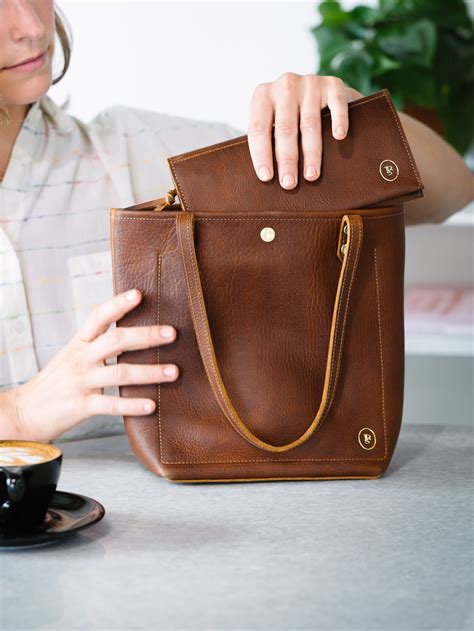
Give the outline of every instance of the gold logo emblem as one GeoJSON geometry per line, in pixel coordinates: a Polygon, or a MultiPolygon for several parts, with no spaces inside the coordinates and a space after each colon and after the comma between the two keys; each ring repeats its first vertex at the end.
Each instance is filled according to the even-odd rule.
{"type": "Polygon", "coordinates": [[[370,450],[374,448],[376,443],[376,438],[375,433],[372,429],[368,428],[364,428],[359,431],[358,438],[359,443],[363,449],[370,450]]]}
{"type": "Polygon", "coordinates": [[[266,227],[261,230],[260,235],[262,240],[266,242],[270,242],[274,240],[276,234],[274,229],[270,227],[266,227]]]}
{"type": "Polygon", "coordinates": [[[393,181],[397,179],[399,174],[399,169],[396,163],[388,159],[381,162],[379,166],[379,171],[381,176],[387,181],[393,181]]]}

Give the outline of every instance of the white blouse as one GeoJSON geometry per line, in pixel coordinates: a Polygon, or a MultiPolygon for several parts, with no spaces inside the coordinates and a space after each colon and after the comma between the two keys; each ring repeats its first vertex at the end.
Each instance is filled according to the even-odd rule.
{"type": "MultiPolygon", "coordinates": [[[[30,107],[16,140],[7,170],[0,185],[0,391],[16,387],[30,379],[66,344],[95,305],[113,296],[109,225],[109,208],[123,207],[163,196],[173,185],[166,162],[169,156],[245,134],[225,123],[202,121],[119,105],[101,110],[88,124],[68,113],[46,94],[30,107]]],[[[84,421],[55,440],[59,442],[89,436],[99,436],[125,432],[122,417],[95,416],[84,421]]],[[[119,395],[117,386],[104,388],[104,394],[119,395]]]]}

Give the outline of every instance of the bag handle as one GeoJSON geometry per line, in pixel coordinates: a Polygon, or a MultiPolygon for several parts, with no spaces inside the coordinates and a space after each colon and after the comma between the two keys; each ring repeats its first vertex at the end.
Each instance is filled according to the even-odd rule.
{"type": "Polygon", "coordinates": [[[363,235],[363,224],[361,216],[356,214],[345,214],[341,221],[336,255],[342,262],[335,299],[328,349],[325,377],[321,402],[315,417],[308,428],[299,438],[285,445],[273,445],[262,440],[252,433],[242,420],[231,401],[223,382],[217,362],[210,330],[200,278],[194,241],[194,214],[185,211],[176,215],[177,234],[182,260],[190,308],[200,353],[212,390],[224,415],[237,432],[251,445],[270,452],[285,452],[305,442],[312,436],[327,414],[332,403],[339,373],[345,328],[348,316],[350,295],[359,258],[363,235]]]}

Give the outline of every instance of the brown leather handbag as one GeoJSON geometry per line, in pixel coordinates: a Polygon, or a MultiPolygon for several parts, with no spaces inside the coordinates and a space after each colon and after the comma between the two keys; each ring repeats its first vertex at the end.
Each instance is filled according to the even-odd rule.
{"type": "Polygon", "coordinates": [[[246,135],[168,158],[175,188],[164,198],[110,211],[114,294],[138,286],[144,294],[141,304],[118,322],[117,326],[171,324],[178,330],[175,342],[164,346],[122,353],[117,361],[132,363],[176,363],[181,373],[173,383],[119,386],[121,397],[150,397],[158,404],[152,416],[124,417],[127,434],[136,457],[155,474],[180,482],[378,478],[388,467],[398,439],[402,415],[404,384],[404,302],[405,227],[403,202],[423,195],[423,185],[398,116],[387,89],[349,103],[349,133],[344,140],[333,139],[329,108],[322,109],[323,157],[321,175],[314,183],[303,179],[301,158],[298,186],[289,192],[281,187],[277,177],[262,183],[254,172],[246,135]]]}

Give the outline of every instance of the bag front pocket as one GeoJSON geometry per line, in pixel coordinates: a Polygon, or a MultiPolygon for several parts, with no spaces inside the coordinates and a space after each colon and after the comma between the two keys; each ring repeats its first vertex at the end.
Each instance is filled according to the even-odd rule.
{"type": "MultiPolygon", "coordinates": [[[[281,243],[271,251],[260,237],[261,230],[272,223],[271,219],[207,219],[197,222],[196,236],[198,261],[209,324],[224,383],[240,416],[258,437],[271,443],[286,444],[301,435],[312,421],[321,401],[334,302],[340,267],[335,250],[340,220],[309,219],[303,222],[293,219],[273,223],[281,243]]],[[[382,405],[383,391],[379,344],[380,325],[374,261],[367,247],[351,289],[353,306],[347,316],[344,346],[340,360],[333,368],[339,372],[339,382],[328,414],[314,435],[306,443],[282,453],[268,453],[246,442],[230,424],[217,403],[204,368],[195,333],[195,326],[188,303],[186,282],[180,252],[176,250],[157,256],[158,323],[174,325],[178,332],[176,341],[159,349],[159,361],[176,363],[181,370],[177,381],[158,386],[158,419],[161,463],[167,465],[284,462],[325,462],[384,459],[386,446],[382,405]]]]}

